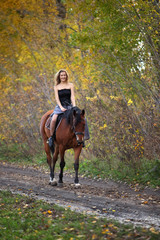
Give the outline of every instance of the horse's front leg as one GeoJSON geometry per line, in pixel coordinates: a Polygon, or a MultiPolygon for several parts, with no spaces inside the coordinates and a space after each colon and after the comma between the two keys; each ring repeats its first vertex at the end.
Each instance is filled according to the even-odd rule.
{"type": "Polygon", "coordinates": [[[81,152],[82,146],[78,146],[80,147],[74,148],[74,153],[75,157],[74,155],[75,161],[74,165],[75,173],[75,182],[74,180],[75,184],[75,187],[79,187],[80,186],[79,181],[78,175],[79,165],[79,157],[81,152]]]}
{"type": "Polygon", "coordinates": [[[54,172],[56,163],[58,158],[59,150],[57,145],[55,148],[55,150],[52,160],[51,158],[50,169],[50,180],[49,184],[53,185],[51,186],[56,186],[57,185],[57,181],[54,176],[54,172]]]}
{"type": "Polygon", "coordinates": [[[60,171],[59,178],[59,182],[58,182],[60,186],[63,186],[63,170],[65,166],[64,156],[65,152],[64,148],[63,147],[62,145],[59,150],[60,154],[60,171]]]}

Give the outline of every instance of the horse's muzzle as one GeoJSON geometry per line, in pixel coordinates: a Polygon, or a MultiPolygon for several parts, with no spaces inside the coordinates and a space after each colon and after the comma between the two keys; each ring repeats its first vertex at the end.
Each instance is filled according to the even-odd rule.
{"type": "Polygon", "coordinates": [[[82,132],[75,132],[76,138],[78,145],[78,146],[82,144],[83,147],[84,145],[84,139],[83,141],[84,137],[84,133],[82,132]],[[82,135],[83,136],[81,141],[79,138],[79,135],[82,135]]]}

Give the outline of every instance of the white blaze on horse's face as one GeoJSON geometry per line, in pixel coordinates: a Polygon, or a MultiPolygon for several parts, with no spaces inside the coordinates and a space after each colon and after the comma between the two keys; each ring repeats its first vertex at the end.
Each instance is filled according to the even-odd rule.
{"type": "MultiPolygon", "coordinates": [[[[84,111],[82,111],[81,115],[81,119],[80,123],[78,123],[75,127],[75,120],[77,119],[75,119],[73,120],[74,130],[74,131],[78,145],[84,144],[84,138],[85,122],[84,115],[84,111]]],[[[75,118],[76,118],[76,112],[74,112],[74,114],[75,118]]]]}

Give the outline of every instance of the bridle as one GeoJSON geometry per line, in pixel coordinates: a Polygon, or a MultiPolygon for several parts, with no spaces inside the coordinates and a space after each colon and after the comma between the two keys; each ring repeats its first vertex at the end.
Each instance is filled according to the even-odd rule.
{"type": "Polygon", "coordinates": [[[75,124],[73,127],[73,131],[76,137],[76,138],[78,145],[82,145],[80,144],[84,145],[84,140],[80,141],[78,135],[80,135],[84,136],[84,133],[82,132],[77,132],[75,128],[75,124]]]}
{"type": "MultiPolygon", "coordinates": [[[[71,127],[73,132],[75,135],[78,146],[82,145],[83,148],[85,144],[84,143],[84,138],[83,136],[81,141],[79,138],[79,135],[84,136],[84,132],[82,132],[76,131],[76,124],[75,117],[72,121],[72,127],[71,127]]],[[[74,111],[73,115],[76,116],[76,111],[74,111]]],[[[82,113],[84,117],[84,113],[85,113],[83,109],[82,112],[82,113]]]]}

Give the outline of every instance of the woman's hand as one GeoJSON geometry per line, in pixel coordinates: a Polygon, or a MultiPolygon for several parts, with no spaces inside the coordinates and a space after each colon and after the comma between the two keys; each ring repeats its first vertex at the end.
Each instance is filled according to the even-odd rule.
{"type": "Polygon", "coordinates": [[[61,107],[61,109],[64,113],[66,110],[68,110],[63,107],[61,107]]]}

